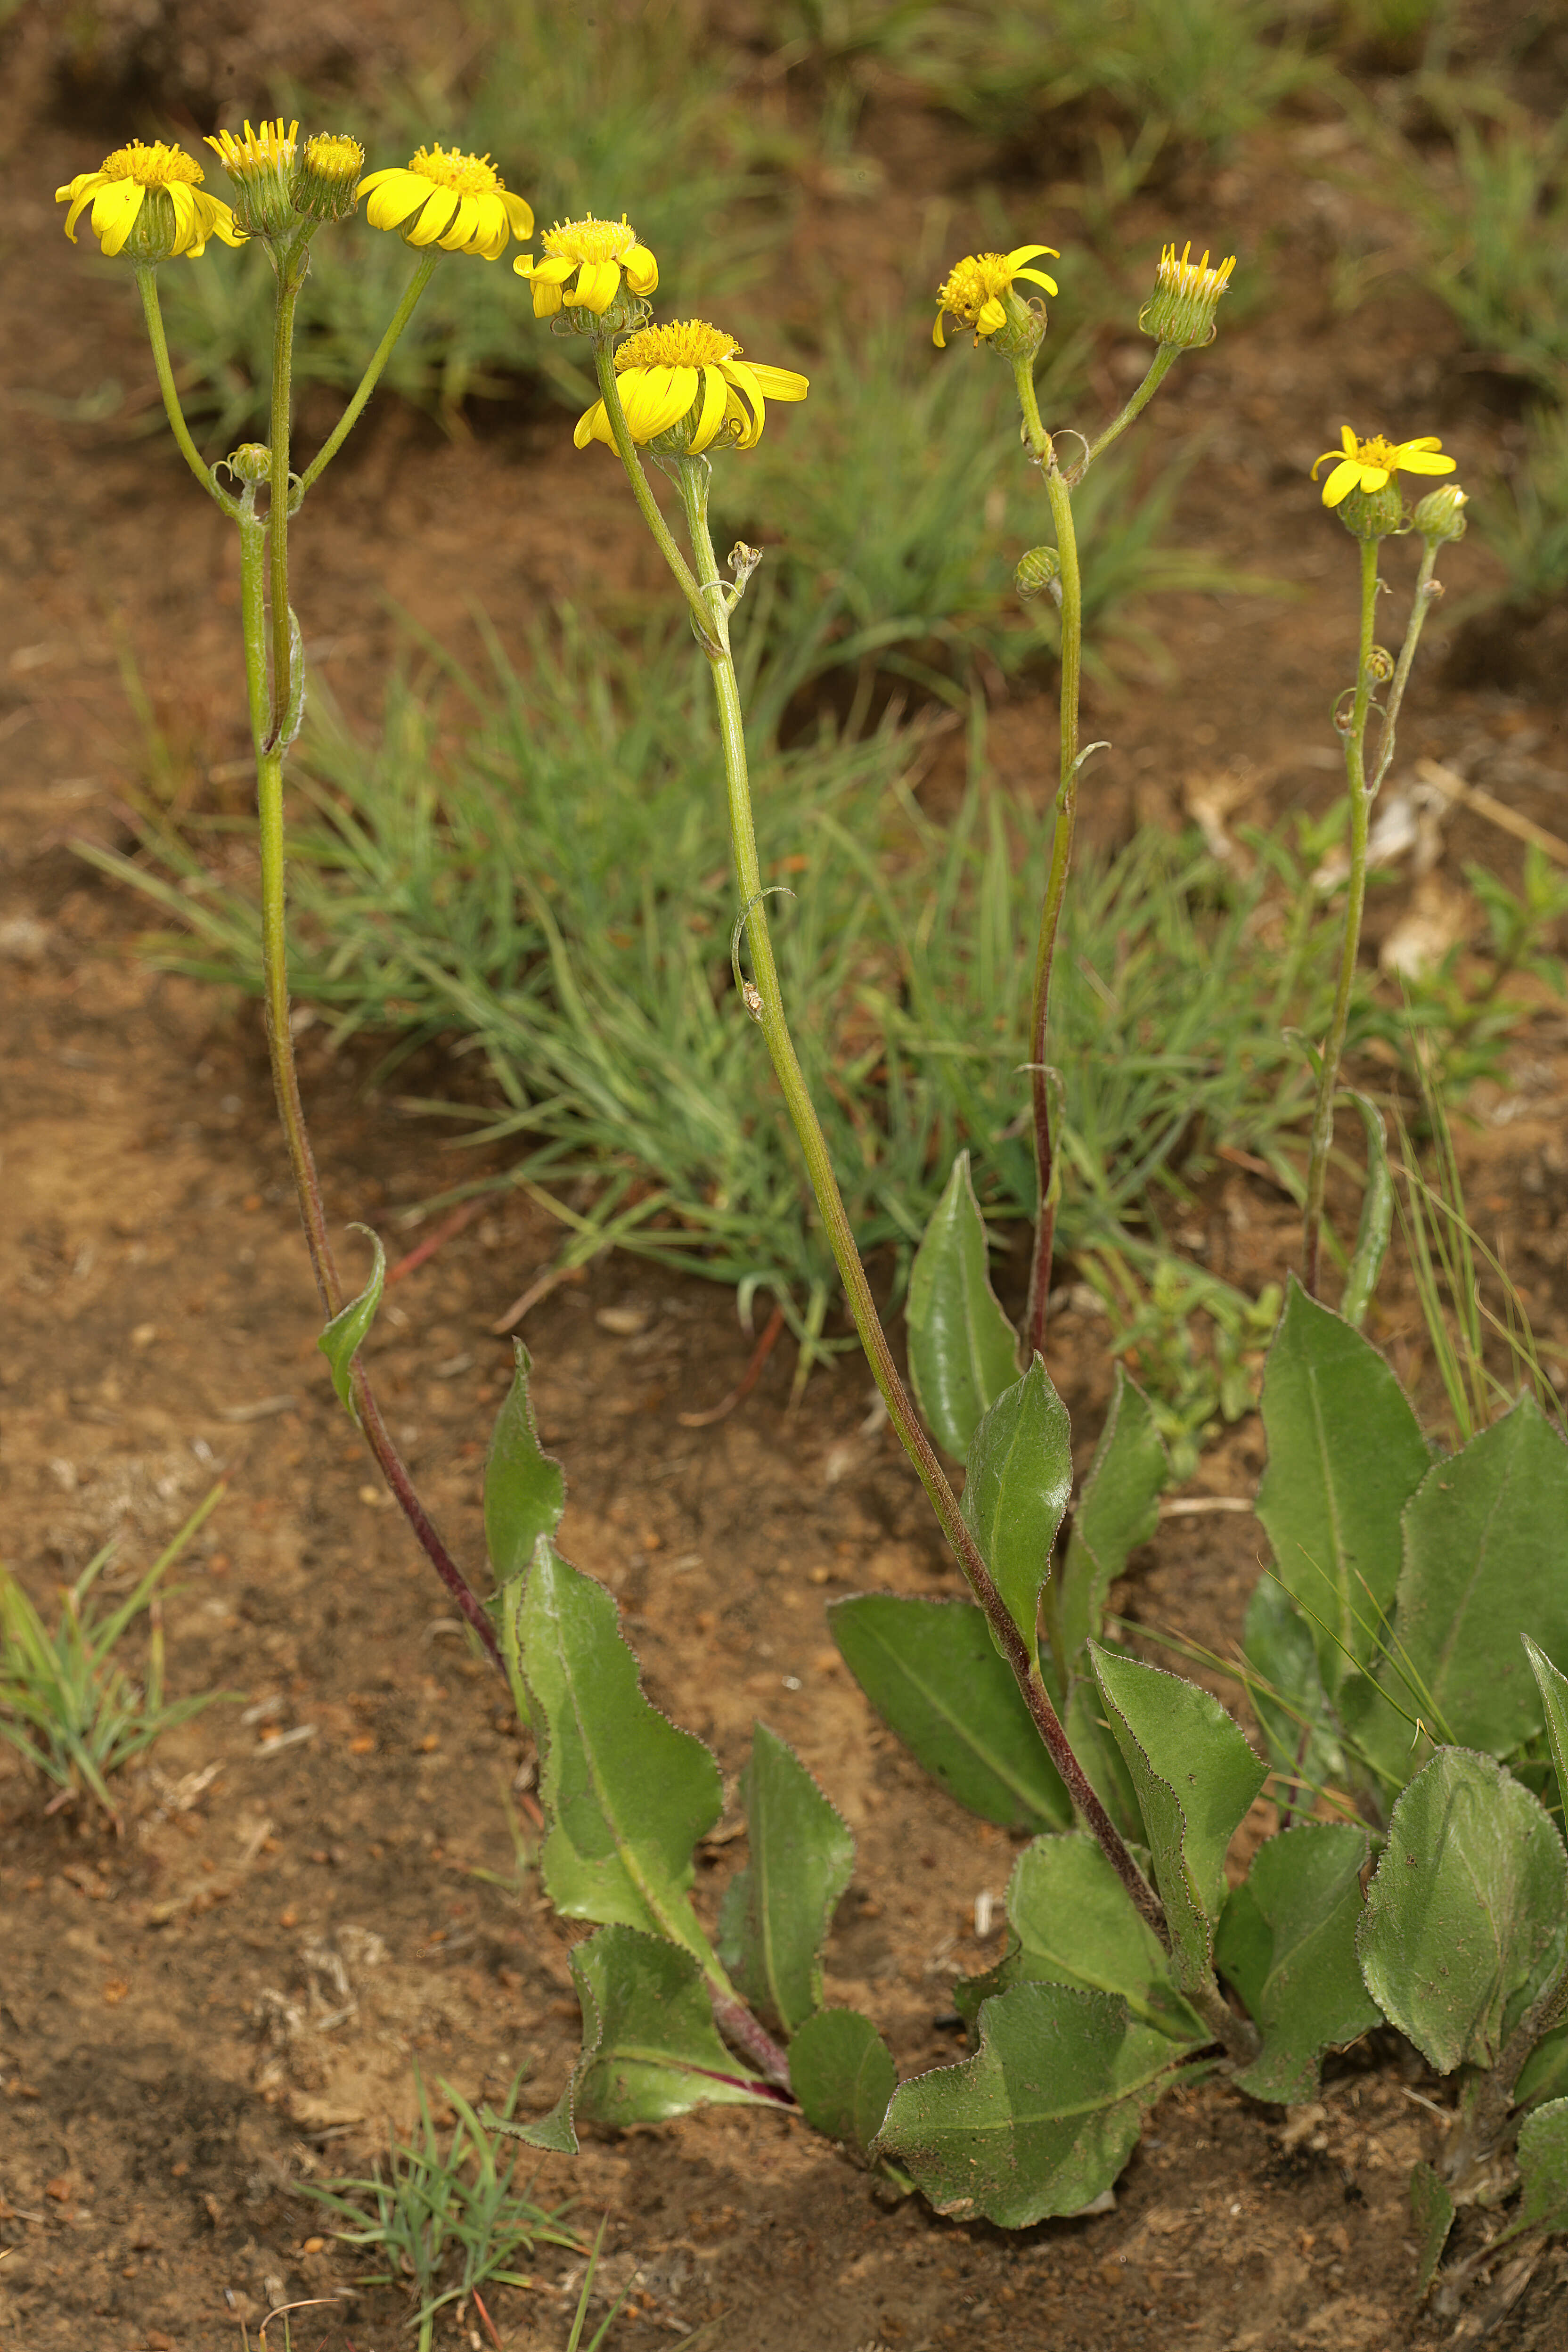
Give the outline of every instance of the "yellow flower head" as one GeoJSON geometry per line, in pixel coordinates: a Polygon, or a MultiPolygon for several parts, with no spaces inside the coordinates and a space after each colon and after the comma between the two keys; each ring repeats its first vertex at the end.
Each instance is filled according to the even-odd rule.
{"type": "Polygon", "coordinates": [[[532,234],[533,214],[525,200],[508,192],[487,157],[479,158],[436,145],[417,150],[406,168],[391,168],[373,173],[360,182],[360,193],[367,196],[366,219],[378,229],[401,229],[405,241],[417,248],[437,243],[443,250],[476,254],[487,259],[499,258],[512,234],[521,239],[532,234]]]}
{"type": "MultiPolygon", "coordinates": [[[[616,352],[617,384],[627,424],[636,443],[643,446],[686,422],[691,428],[680,449],[695,454],[725,438],[738,448],[752,448],[761,438],[765,420],[765,396],[792,403],[805,399],[808,379],[795,372],[743,362],[735,339],[707,323],[696,320],[648,327],[628,337],[616,352]]],[[[615,446],[603,400],[581,416],[573,437],[580,449],[593,440],[615,446]]]]}
{"type": "Polygon", "coordinates": [[[80,174],[56,192],[56,202],[69,201],[65,228],[71,241],[76,242],[76,222],[90,202],[90,226],[105,255],[114,257],[129,246],[132,260],[152,264],[174,255],[199,257],[213,234],[232,247],[244,242],[244,231],[236,223],[230,207],[221,200],[197,192],[205,176],[200,166],[180,149],[159,142],[148,146],[136,141],[109,155],[97,172],[80,174]]]}
{"type": "Polygon", "coordinates": [[[601,318],[619,293],[623,275],[632,294],[640,298],[651,294],[658,286],[658,262],[624,217],[616,223],[589,215],[585,220],[557,224],[541,236],[545,257],[537,262],[531,254],[514,259],[514,271],[531,282],[535,317],[551,317],[565,308],[586,309],[601,318]]]}
{"type": "Polygon", "coordinates": [[[306,217],[322,221],[339,221],[352,213],[358,200],[365,158],[363,147],[350,134],[317,133],[308,138],[296,162],[292,184],[294,211],[306,217]]]}
{"type": "Polygon", "coordinates": [[[1384,488],[1397,471],[1433,475],[1454,471],[1456,460],[1441,453],[1437,436],[1424,436],[1395,445],[1378,435],[1363,443],[1347,425],[1342,430],[1342,450],[1325,452],[1316,459],[1310,476],[1316,481],[1320,467],[1333,460],[1333,469],[1323,485],[1323,503],[1330,508],[1338,507],[1353,489],[1373,493],[1384,488]]]}
{"type": "Polygon", "coordinates": [[[991,252],[965,257],[952,268],[938,291],[939,311],[933,329],[933,341],[938,348],[945,348],[944,320],[950,314],[974,332],[974,341],[994,335],[1006,321],[1005,295],[1016,278],[1024,278],[1042,287],[1054,297],[1059,289],[1052,278],[1023,265],[1044,254],[1058,257],[1058,249],[1040,244],[1022,246],[1005,255],[991,252]]]}
{"type": "Polygon", "coordinates": [[[1198,348],[1213,340],[1215,330],[1215,310],[1237,263],[1234,254],[1212,268],[1206,247],[1199,263],[1192,263],[1190,240],[1178,258],[1173,243],[1163,248],[1154,294],[1140,313],[1139,327],[1163,344],[1183,349],[1198,348]]]}
{"type": "Polygon", "coordinates": [[[236,186],[236,218],[248,233],[264,236],[279,233],[294,226],[291,184],[299,128],[297,120],[286,126],[280,118],[264,121],[255,131],[247,120],[242,137],[226,130],[207,137],[205,142],[212,148],[236,186]]]}

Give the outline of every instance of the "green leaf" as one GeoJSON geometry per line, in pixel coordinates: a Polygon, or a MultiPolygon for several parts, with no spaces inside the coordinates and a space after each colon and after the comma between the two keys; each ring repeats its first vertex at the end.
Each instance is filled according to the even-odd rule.
{"type": "Polygon", "coordinates": [[[1436,2275],[1457,2210],[1449,2189],[1429,2163],[1419,2161],[1412,2170],[1409,2186],[1411,2210],[1417,2238],[1418,2254],[1417,2294],[1424,2297],[1436,2275]]]}
{"type": "Polygon", "coordinates": [[[1070,1746],[1121,1834],[1131,1843],[1142,1843],[1145,1832],[1136,1789],[1112,1730],[1098,1685],[1092,1679],[1080,1677],[1072,1685],[1063,1719],[1070,1746]]]}
{"type": "Polygon", "coordinates": [[[1033,1832],[1067,1825],[1072,1819],[1071,1802],[1045,1749],[1011,1671],[996,1651],[984,1615],[973,1602],[868,1594],[835,1602],[827,1612],[830,1631],[851,1672],[877,1712],[922,1766],[958,1802],[1001,1827],[1033,1832]]]}
{"type": "Polygon", "coordinates": [[[1215,1937],[1215,1964],[1236,1987],[1263,2037],[1260,2056],[1237,2079],[1238,2087],[1257,2098],[1298,2105],[1316,2096],[1323,2052],[1345,2046],[1382,2022],[1382,2012],[1368,1995],[1358,1965],[1355,1938],[1363,1907],[1361,1875],[1369,1851],[1366,1832],[1352,1823],[1307,1823],[1274,1837],[1258,1848],[1245,1885],[1231,1891],[1215,1937]]]}
{"type": "Polygon", "coordinates": [[[1085,1643],[1100,1635],[1107,1592],[1133,1549],[1152,1538],[1158,1523],[1157,1500],[1170,1478],[1169,1458],[1148,1401],[1120,1363],[1116,1366],[1111,1402],[1095,1456],[1082,1486],[1064,1563],[1045,1600],[1046,1622],[1057,1673],[1064,1688],[1081,1666],[1085,1643]]]}
{"type": "Polygon", "coordinates": [[[835,1908],[853,1875],[855,1845],[847,1825],[789,1747],[759,1721],[742,1787],[747,1810],[750,1863],[727,1889],[720,1934],[721,1956],[743,1997],[761,2009],[766,2021],[793,2034],[823,2003],[820,1953],[835,1908]]]}
{"type": "Polygon", "coordinates": [[[905,2166],[939,2213],[984,2217],[1005,2228],[1025,2228],[1047,2216],[1079,2212],[1116,2179],[1139,2137],[1143,2112],[1165,2086],[1177,2050],[1166,2034],[1133,2021],[1123,2000],[1038,1980],[1018,1983],[980,2009],[980,2050],[963,2064],[931,2071],[899,2085],[876,2146],[905,2166]]]}
{"type": "Polygon", "coordinates": [[[1187,2046],[1204,2046],[1212,2037],[1176,1993],[1167,1956],[1155,1935],[1138,1914],[1114,1870],[1092,1835],[1076,1832],[1038,1839],[1025,1850],[1015,1867],[1006,1897],[1006,1916],[1015,1941],[1005,1958],[989,1975],[955,1984],[954,2003],[972,2026],[984,2000],[1020,1981],[1053,1982],[1121,1997],[1134,2021],[1187,2046]]]}
{"type": "Polygon", "coordinates": [[[366,1234],[374,1250],[373,1272],[364,1289],[330,1319],[316,1343],[328,1360],[333,1386],[341,1402],[358,1428],[363,1424],[352,1393],[352,1377],[354,1359],[373,1324],[384,1289],[385,1272],[385,1254],[378,1236],[369,1227],[356,1223],[348,1229],[366,1234]]]}
{"type": "Polygon", "coordinates": [[[1345,1761],[1321,1676],[1311,1627],[1273,1574],[1264,1574],[1254,1591],[1247,1612],[1244,1637],[1247,1696],[1262,1729],[1270,1763],[1287,1783],[1311,1791],[1343,1782],[1345,1761]]]}
{"type": "Polygon", "coordinates": [[[1182,1992],[1194,1992],[1207,1981],[1213,1955],[1213,1926],[1225,1898],[1224,1862],[1231,1838],[1262,1786],[1268,1772],[1218,1700],[1184,1679],[1090,1643],[1087,1651],[1117,1740],[1137,1790],[1156,1880],[1172,1933],[1173,1979],[1182,1992]]]}
{"type": "Polygon", "coordinates": [[[528,1577],[521,1616],[523,1672],[541,1749],[539,1793],[548,1826],[540,1858],[545,1889],[558,1910],[569,1916],[646,1929],[684,1946],[706,1969],[717,1965],[686,1894],[694,1878],[693,1848],[721,1816],[722,1789],[717,1764],[701,1741],[674,1726],[642,1696],[636,1658],[619,1633],[617,1607],[609,1592],[560,1558],[548,1536],[540,1537],[528,1577]]]}
{"type": "Polygon", "coordinates": [[[485,1532],[491,1567],[498,1584],[508,1584],[526,1574],[540,1534],[553,1535],[565,1507],[565,1481],[560,1463],[541,1449],[529,1388],[531,1360],[521,1342],[514,1342],[514,1373],[510,1388],[496,1419],[486,1464],[483,1496],[485,1532]]]}
{"type": "Polygon", "coordinates": [[[1558,2231],[1568,2226],[1568,2097],[1534,2109],[1521,2126],[1517,2145],[1517,2158],[1524,2192],[1519,2221],[1523,2227],[1542,2227],[1558,2231]]]}
{"type": "Polygon", "coordinates": [[[1377,1285],[1391,1234],[1394,1192],[1388,1160],[1385,1124],[1380,1111],[1369,1097],[1354,1089],[1344,1089],[1361,1114],[1366,1140],[1366,1177],[1355,1244],[1339,1310],[1345,1322],[1359,1330],[1377,1285]]]}
{"type": "Polygon", "coordinates": [[[1568,1803],[1568,1678],[1563,1675],[1536,1642],[1527,1634],[1521,1636],[1522,1644],[1540,1692],[1546,1731],[1557,1780],[1560,1800],[1568,1803]]]}
{"type": "Polygon", "coordinates": [[[1050,1570],[1051,1552],[1073,1483],[1068,1415],[1037,1354],[1026,1374],[1011,1385],[984,1414],[968,1448],[961,1510],[1032,1660],[1038,1663],[1038,1596],[1050,1570]]]}
{"type": "Polygon", "coordinates": [[[1542,1729],[1542,1696],[1521,1648],[1520,1634],[1527,1628],[1548,1651],[1568,1655],[1568,1451],[1532,1398],[1527,1395],[1500,1420],[1474,1436],[1459,1453],[1430,1468],[1405,1511],[1405,1559],[1398,1585],[1394,1643],[1381,1678],[1402,1706],[1426,1718],[1436,1738],[1502,1756],[1542,1729]]]}
{"type": "Polygon", "coordinates": [[[843,2008],[819,2011],[803,2025],[791,2042],[789,2052],[791,2084],[807,2124],[831,2139],[847,2143],[865,2157],[882,2126],[897,2084],[896,2064],[876,2029],[861,2013],[843,2008]]]}
{"type": "Polygon", "coordinates": [[[1393,1807],[1386,1844],[1371,1884],[1358,1942],[1363,1980],[1389,2020],[1445,2074],[1462,2063],[1489,2066],[1562,1947],[1568,1891],[1568,1860],[1552,1823],[1539,1803],[1490,1757],[1444,1748],[1415,1776],[1393,1807]]]}
{"type": "Polygon", "coordinates": [[[960,1152],[911,1265],[906,1310],[910,1375],[920,1410],[939,1444],[954,1458],[963,1459],[984,1412],[1017,1378],[1017,1339],[990,1285],[985,1230],[970,1178],[968,1152],[960,1152]]]}
{"type": "Polygon", "coordinates": [[[1380,1644],[1401,1564],[1400,1515],[1432,1461],[1411,1407],[1382,1356],[1338,1316],[1313,1301],[1292,1276],[1279,1327],[1268,1357],[1261,1405],[1269,1454],[1256,1508],[1268,1534],[1281,1580],[1312,1623],[1321,1679],[1331,1697],[1335,1697],[1355,1663],[1365,1664],[1380,1644]]]}
{"type": "Polygon", "coordinates": [[[1561,2026],[1543,2036],[1531,2051],[1521,2071],[1514,2091],[1514,2105],[1521,2108],[1568,2095],[1568,2026],[1561,2026]]]}
{"type": "Polygon", "coordinates": [[[552,2151],[576,2152],[576,2124],[588,2120],[614,2126],[667,2120],[704,2104],[775,2105],[763,2085],[729,2052],[718,2035],[700,1969],[691,1955],[660,1937],[612,1925],[574,1948],[570,1962],[583,2013],[584,2048],[566,2090],[554,2110],[536,2122],[513,2128],[516,2137],[552,2151]]]}

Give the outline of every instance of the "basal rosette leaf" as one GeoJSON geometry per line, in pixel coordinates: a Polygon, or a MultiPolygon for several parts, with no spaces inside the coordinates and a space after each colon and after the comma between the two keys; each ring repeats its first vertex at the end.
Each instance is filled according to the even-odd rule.
{"type": "Polygon", "coordinates": [[[1258,2098],[1300,2105],[1317,2095],[1321,2057],[1327,2050],[1345,2047],[1382,2021],[1382,2012],[1365,1990],[1357,1958],[1356,1934],[1363,1908],[1361,1876],[1369,1852],[1366,1831],[1351,1823],[1303,1823],[1266,1842],[1255,1854],[1247,1880],[1226,1899],[1215,1940],[1215,1965],[1238,1991],[1263,2040],[1259,2056],[1237,2079],[1238,2087],[1258,2098]]]}
{"type": "Polygon", "coordinates": [[[818,2010],[791,2041],[789,2054],[791,2084],[806,2122],[816,2130],[866,2156],[881,2127],[897,2084],[895,2063],[872,2022],[858,2012],[845,2009],[818,2010]]]}
{"type": "Polygon", "coordinates": [[[918,1405],[937,1441],[952,1458],[963,1459],[984,1412],[1017,1378],[1017,1339],[990,1285],[985,1229],[970,1178],[968,1152],[960,1152],[911,1265],[907,1308],[910,1370],[918,1405]]]}
{"type": "Polygon", "coordinates": [[[1064,1560],[1045,1596],[1044,1614],[1058,1679],[1064,1688],[1081,1666],[1085,1643],[1100,1635],[1107,1593],[1133,1549],[1152,1538],[1158,1522],[1158,1498],[1170,1480],[1170,1462],[1149,1402],[1121,1364],[1117,1364],[1110,1405],[1095,1456],[1081,1490],[1064,1560]]]}
{"type": "Polygon", "coordinates": [[[720,1931],[720,1954],[742,1996],[759,2009],[766,2021],[793,2035],[823,2004],[821,1950],[837,1906],[853,1876],[855,1844],[848,1828],[789,1746],[759,1721],[742,1782],[748,1823],[749,1864],[726,1890],[720,1931]]]}
{"type": "Polygon", "coordinates": [[[1037,1354],[1024,1377],[1015,1381],[987,1410],[975,1430],[967,1451],[965,1482],[960,1507],[1005,1606],[1031,1656],[1037,1663],[1039,1595],[1050,1572],[1051,1551],[1064,1515],[1072,1483],[1070,1426],[1067,1412],[1037,1354]]]}

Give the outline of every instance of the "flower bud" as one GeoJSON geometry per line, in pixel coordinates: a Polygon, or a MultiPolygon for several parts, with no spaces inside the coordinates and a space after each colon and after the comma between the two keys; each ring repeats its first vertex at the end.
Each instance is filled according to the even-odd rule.
{"type": "Polygon", "coordinates": [[[1235,255],[1211,268],[1206,247],[1199,264],[1190,263],[1190,241],[1178,259],[1173,244],[1163,249],[1154,293],[1139,314],[1138,327],[1163,345],[1189,350],[1208,344],[1216,333],[1215,311],[1235,267],[1235,255]]]}
{"type": "Polygon", "coordinates": [[[252,442],[242,445],[230,454],[226,462],[237,479],[247,486],[258,485],[269,479],[271,466],[271,452],[266,444],[252,442]]]}
{"type": "Polygon", "coordinates": [[[218,157],[235,189],[233,211],[237,224],[248,233],[273,239],[292,233],[297,226],[291,190],[299,128],[297,120],[286,126],[280,118],[264,122],[255,131],[247,121],[242,136],[224,130],[205,140],[218,157]]]}
{"type": "Polygon", "coordinates": [[[1015,574],[1016,588],[1021,597],[1028,599],[1043,592],[1055,590],[1061,570],[1060,555],[1055,546],[1039,546],[1027,551],[1019,560],[1015,574]]]}
{"type": "Polygon", "coordinates": [[[351,215],[355,206],[366,153],[358,141],[345,134],[318,133],[309,137],[295,163],[290,189],[294,210],[302,216],[319,222],[333,223],[351,215]]]}
{"type": "Polygon", "coordinates": [[[1439,543],[1457,541],[1466,535],[1467,522],[1463,510],[1468,502],[1466,494],[1458,483],[1445,485],[1427,493],[1415,507],[1413,519],[1413,530],[1430,542],[1439,543]]]}

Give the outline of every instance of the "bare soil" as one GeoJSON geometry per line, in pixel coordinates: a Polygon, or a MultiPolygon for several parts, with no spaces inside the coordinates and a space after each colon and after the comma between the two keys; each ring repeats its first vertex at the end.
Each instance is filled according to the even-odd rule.
{"type": "MultiPolygon", "coordinates": [[[[308,2297],[293,2341],[331,2352],[385,2352],[405,2339],[405,2298],[364,2288],[296,2183],[363,2168],[414,2116],[414,2072],[493,2102],[524,2067],[523,2107],[552,2104],[577,2048],[566,1930],[515,1864],[507,1798],[527,1809],[528,1747],[332,1403],[254,1006],[151,971],[132,948],[145,909],[80,862],[78,840],[121,841],[144,754],[115,656],[128,645],[168,740],[210,793],[244,748],[235,543],[162,437],[68,415],[104,377],[152,383],[128,282],[60,238],[52,190],[128,133],[265,103],[269,71],[352,82],[369,55],[420,54],[416,15],[108,16],[87,53],[36,0],[4,26],[4,244],[11,331],[0,353],[0,902],[5,1558],[42,1604],[112,1536],[121,1590],[220,1475],[227,1489],[163,1611],[173,1690],[242,1692],[168,1737],[125,1785],[123,1823],[62,1810],[0,1753],[0,2340],[26,2352],[228,2352],[277,2304],[308,2297]]],[[[1332,2064],[1321,2102],[1288,2114],[1205,2088],[1164,2105],[1103,2212],[1015,2234],[940,2221],[785,2120],[712,2112],[541,2161],[535,2193],[609,2222],[611,2285],[639,2274],[616,2352],[685,2340],[718,2352],[919,2352],[955,2343],[1104,2352],[1189,2342],[1196,2352],[1377,2351],[1447,2341],[1455,2323],[1416,2312],[1405,2180],[1447,2094],[1390,2035],[1332,2064]]],[[[837,1660],[821,1612],[835,1592],[953,1591],[956,1579],[855,1360],[815,1376],[793,1415],[784,1349],[730,1419],[696,1432],[678,1417],[732,1387],[751,1353],[728,1293],[611,1256],[530,1314],[542,1425],[572,1482],[564,1549],[616,1591],[655,1698],[738,1773],[755,1716],[794,1742],[855,1829],[860,1863],[827,1951],[829,1997],[875,2015],[906,2071],[959,2057],[948,1989],[1001,1948],[975,1935],[976,1896],[1005,1887],[1010,1841],[952,1807],[879,1729],[837,1660]]],[[[1321,805],[1335,787],[1328,708],[1350,644],[1349,554],[1305,477],[1344,418],[1439,434],[1478,483],[1517,430],[1518,389],[1467,363],[1447,314],[1395,274],[1359,314],[1335,314],[1332,262],[1346,240],[1396,236],[1358,194],[1366,162],[1337,122],[1306,114],[1133,212],[1137,250],[1196,220],[1211,245],[1269,249],[1276,298],[1173,378],[1156,430],[1207,439],[1183,511],[1191,537],[1312,590],[1300,604],[1178,599],[1160,616],[1178,681],[1097,702],[1090,731],[1114,736],[1091,796],[1100,837],[1181,818],[1184,792],[1246,756],[1245,815],[1321,805]]],[[[380,591],[461,653],[477,599],[512,647],[554,597],[658,584],[610,466],[572,453],[566,416],[523,403],[458,443],[394,403],[375,411],[300,532],[300,594],[317,667],[352,713],[369,715],[397,632],[380,591]]],[[[555,1253],[557,1232],[506,1197],[393,1289],[373,1346],[374,1378],[437,1519],[483,1586],[479,1467],[510,1360],[491,1324],[555,1253]]],[[[1477,641],[1437,629],[1405,737],[1553,832],[1568,833],[1561,687],[1527,629],[1477,641]]],[[[1464,1140],[1470,1192],[1520,1276],[1549,1357],[1568,1350],[1564,1029],[1543,1015],[1464,1140]]],[[[873,98],[859,140],[886,167],[865,197],[811,189],[773,307],[804,316],[807,263],[850,256],[870,289],[901,284],[912,206],[948,205],[954,253],[979,238],[974,146],[893,89],[873,98]]],[[[301,1056],[332,1218],[382,1227],[452,1180],[444,1138],[365,1090],[306,1033],[301,1056]]],[[[1114,1596],[1133,1624],[1232,1645],[1262,1544],[1249,1517],[1171,1517],[1114,1596]]],[[[1230,1278],[1258,1284],[1290,1263],[1295,1220],[1268,1183],[1239,1169],[1210,1189],[1191,1242],[1230,1278]]],[[[488,2304],[506,2352],[558,2352],[582,2265],[550,2252],[488,2304]]],[[[1568,2344],[1568,2253],[1482,2294],[1471,2318],[1510,2348],[1568,2344]]],[[[1049,1364],[1089,1453],[1110,1376],[1093,1320],[1068,1309],[1056,1321],[1049,1364]]],[[[1046,793],[1049,706],[1023,693],[993,710],[995,757],[1046,793]]],[[[1435,881],[1452,890],[1467,859],[1514,874],[1516,845],[1466,813],[1447,824],[1435,881]]],[[[1249,1496],[1262,1454],[1255,1420],[1205,1457],[1191,1493],[1249,1496]]],[[[1374,1328],[1407,1381],[1427,1379],[1415,1307],[1395,1276],[1374,1328]]],[[[730,1817],[702,1854],[701,1899],[711,1906],[744,1849],[730,1817]]],[[[1014,163],[1005,196],[1021,238],[1052,167],[1014,163]]],[[[1490,577],[1472,540],[1447,571],[1456,598],[1490,577]]],[[[482,2343],[472,2307],[445,2316],[437,2343],[482,2343]]],[[[1131,341],[1101,354],[1108,399],[1126,378],[1131,341]]],[[[1377,929],[1411,905],[1405,882],[1379,898],[1377,929]]]]}

